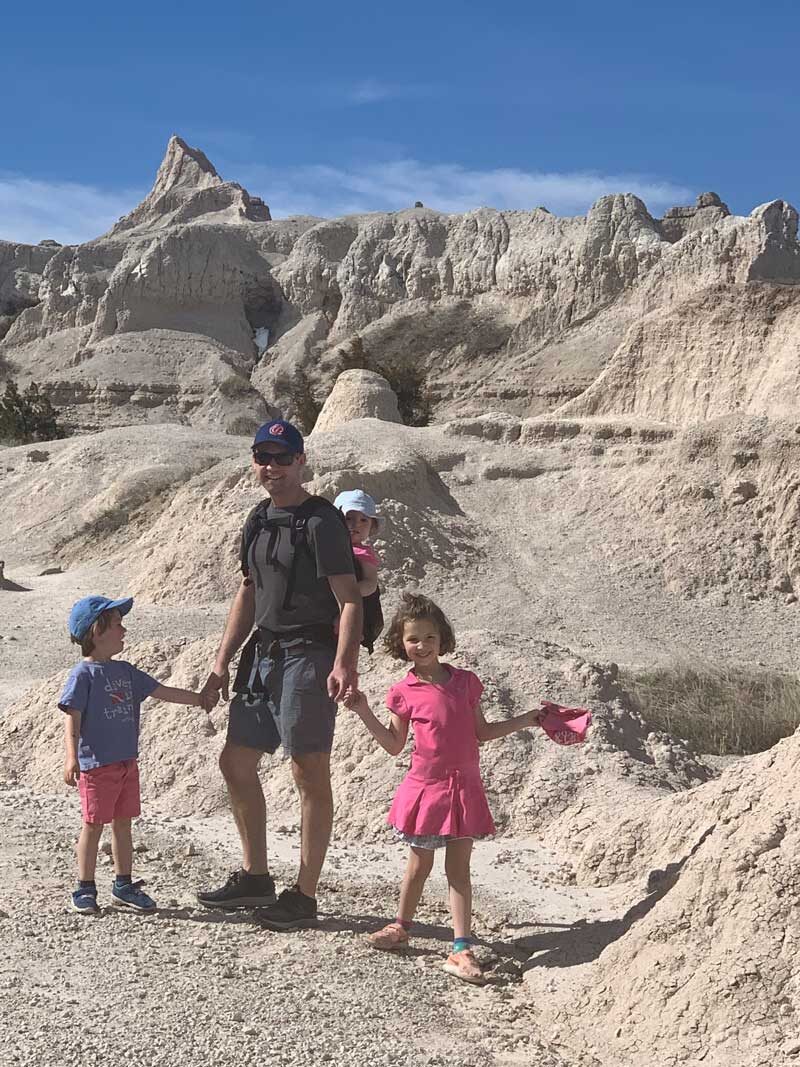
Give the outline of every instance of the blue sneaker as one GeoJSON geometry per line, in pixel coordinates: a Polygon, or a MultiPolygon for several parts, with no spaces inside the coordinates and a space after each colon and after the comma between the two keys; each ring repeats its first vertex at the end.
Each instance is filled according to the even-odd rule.
{"type": "Polygon", "coordinates": [[[112,900],[115,905],[129,908],[136,911],[145,912],[151,912],[156,910],[157,906],[153,899],[143,892],[140,887],[144,884],[143,879],[122,885],[118,885],[115,881],[112,885],[112,900]]]}
{"type": "Polygon", "coordinates": [[[96,888],[88,887],[80,887],[75,891],[71,893],[72,909],[81,914],[96,914],[100,911],[97,901],[97,892],[96,888]]]}

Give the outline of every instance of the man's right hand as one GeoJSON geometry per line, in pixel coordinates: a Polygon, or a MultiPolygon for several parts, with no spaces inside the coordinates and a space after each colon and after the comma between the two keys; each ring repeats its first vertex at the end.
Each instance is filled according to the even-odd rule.
{"type": "Polygon", "coordinates": [[[74,787],[78,784],[78,780],[80,775],[80,770],[78,760],[72,756],[65,759],[63,777],[66,784],[74,787]]]}
{"type": "Polygon", "coordinates": [[[227,702],[229,698],[229,672],[227,668],[223,670],[213,670],[206,681],[200,692],[201,700],[206,700],[213,695],[221,694],[223,700],[227,702]]]}

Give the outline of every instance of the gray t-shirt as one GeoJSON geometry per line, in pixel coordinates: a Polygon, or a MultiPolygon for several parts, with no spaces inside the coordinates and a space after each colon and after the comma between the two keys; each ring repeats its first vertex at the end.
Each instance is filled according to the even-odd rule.
{"type": "Polygon", "coordinates": [[[257,526],[255,518],[262,506],[253,509],[245,522],[240,547],[240,560],[243,574],[252,578],[255,586],[255,625],[277,633],[290,633],[310,626],[333,625],[339,614],[338,604],[327,579],[331,575],[354,574],[353,557],[348,530],[339,517],[328,509],[320,510],[307,520],[305,536],[306,548],[299,544],[293,550],[290,541],[291,517],[298,507],[277,508],[270,503],[265,516],[268,522],[276,522],[275,526],[259,530],[254,539],[250,535],[257,526]],[[297,552],[294,589],[291,609],[287,611],[283,606],[293,551],[297,552]],[[251,542],[245,558],[248,540],[251,542]]]}

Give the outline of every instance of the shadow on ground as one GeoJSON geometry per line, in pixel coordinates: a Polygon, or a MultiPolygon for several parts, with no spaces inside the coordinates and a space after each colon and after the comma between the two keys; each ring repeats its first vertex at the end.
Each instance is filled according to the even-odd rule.
{"type": "Polygon", "coordinates": [[[537,934],[516,939],[512,943],[515,948],[524,950],[529,958],[523,967],[523,972],[536,967],[570,967],[593,961],[611,944],[627,933],[634,924],[648,914],[652,909],[677,883],[683,868],[690,858],[696,854],[715,828],[712,824],[704,833],[688,853],[680,860],[670,864],[665,869],[651,871],[647,881],[648,894],[630,908],[621,918],[592,923],[578,922],[564,932],[537,934]]]}

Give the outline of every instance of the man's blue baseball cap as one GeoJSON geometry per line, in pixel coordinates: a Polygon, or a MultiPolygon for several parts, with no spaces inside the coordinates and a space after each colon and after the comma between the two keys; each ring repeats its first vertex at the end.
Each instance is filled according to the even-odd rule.
{"type": "Polygon", "coordinates": [[[252,448],[254,449],[261,444],[270,443],[284,446],[286,450],[300,454],[304,452],[304,441],[301,433],[294,425],[285,420],[274,420],[260,426],[255,435],[252,448]]]}
{"type": "Polygon", "coordinates": [[[97,620],[103,612],[113,609],[118,610],[123,617],[131,610],[133,603],[133,598],[126,598],[114,600],[98,595],[91,595],[81,599],[73,605],[69,616],[68,625],[70,634],[77,641],[81,641],[90,628],[97,620]]]}

